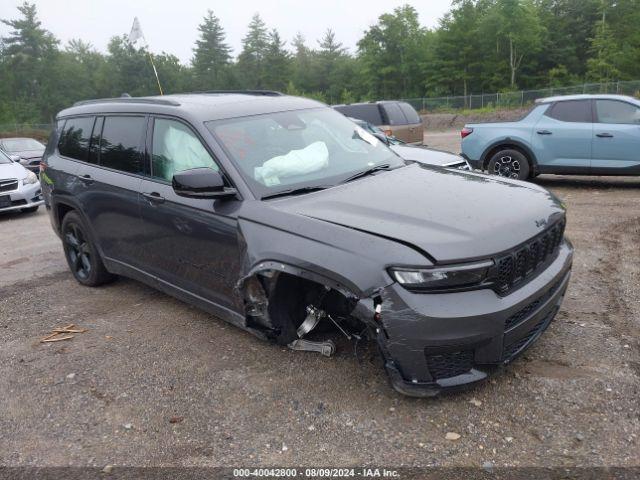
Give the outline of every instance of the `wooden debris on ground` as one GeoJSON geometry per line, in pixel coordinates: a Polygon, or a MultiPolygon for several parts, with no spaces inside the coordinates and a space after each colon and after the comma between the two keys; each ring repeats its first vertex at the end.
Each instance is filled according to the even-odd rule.
{"type": "Polygon", "coordinates": [[[44,343],[55,342],[73,339],[75,335],[74,334],[87,332],[87,329],[81,328],[77,328],[75,324],[70,324],[63,327],[56,327],[51,330],[51,333],[40,340],[40,343],[44,343]],[[68,335],[61,335],[66,334],[68,335]]]}

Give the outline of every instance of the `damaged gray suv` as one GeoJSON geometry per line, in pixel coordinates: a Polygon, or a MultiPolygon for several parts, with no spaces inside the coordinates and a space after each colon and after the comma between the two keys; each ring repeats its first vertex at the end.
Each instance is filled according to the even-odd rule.
{"type": "Polygon", "coordinates": [[[348,332],[364,332],[377,343],[393,387],[406,395],[425,396],[479,382],[495,367],[509,363],[534,342],[550,324],[560,306],[570,277],[572,247],[564,237],[565,209],[555,196],[534,184],[406,163],[375,137],[322,103],[266,91],[247,91],[172,95],[161,97],[103,99],[81,102],[59,113],[41,168],[42,189],[53,227],[61,238],[70,270],[82,285],[97,286],[119,275],[131,277],[195,305],[260,337],[297,349],[334,353],[332,341],[311,341],[305,336],[321,323],[348,332]]]}

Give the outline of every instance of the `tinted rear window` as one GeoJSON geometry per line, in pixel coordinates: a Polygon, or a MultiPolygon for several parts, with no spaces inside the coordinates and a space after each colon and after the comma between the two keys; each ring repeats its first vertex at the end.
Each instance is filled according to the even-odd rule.
{"type": "Polygon", "coordinates": [[[384,125],[380,110],[377,104],[354,104],[352,105],[343,105],[334,107],[335,110],[345,115],[345,116],[360,119],[375,125],[384,125]]]}
{"type": "Polygon", "coordinates": [[[126,116],[105,116],[100,149],[100,165],[110,168],[130,173],[143,174],[144,170],[143,157],[140,148],[143,132],[146,125],[146,121],[145,117],[126,116]]]}
{"type": "Polygon", "coordinates": [[[389,125],[405,125],[409,123],[406,118],[402,111],[397,103],[384,103],[383,108],[387,117],[389,125]]]}
{"type": "Polygon", "coordinates": [[[89,143],[94,121],[94,117],[80,117],[76,118],[71,118],[67,119],[58,144],[59,153],[63,156],[83,161],[86,161],[88,157],[89,143]]]}
{"type": "Polygon", "coordinates": [[[407,103],[402,102],[398,104],[403,113],[407,120],[411,124],[416,124],[422,122],[419,116],[415,110],[411,105],[407,103]]]}
{"type": "Polygon", "coordinates": [[[592,122],[591,103],[589,100],[572,100],[558,102],[550,107],[545,114],[550,117],[565,122],[592,122]]]}

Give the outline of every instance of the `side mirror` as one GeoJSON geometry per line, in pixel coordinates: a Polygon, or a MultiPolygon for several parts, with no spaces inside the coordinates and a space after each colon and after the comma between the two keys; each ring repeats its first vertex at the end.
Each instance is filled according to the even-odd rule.
{"type": "Polygon", "coordinates": [[[388,145],[390,144],[389,138],[386,135],[382,133],[373,133],[371,134],[383,143],[383,144],[388,145]]]}
{"type": "Polygon", "coordinates": [[[230,197],[237,195],[236,189],[225,186],[224,178],[220,172],[207,168],[195,168],[176,173],[172,179],[172,186],[176,194],[185,197],[203,199],[212,199],[230,197]]]}
{"type": "Polygon", "coordinates": [[[21,157],[17,155],[9,155],[9,157],[12,161],[16,163],[20,163],[21,157]]]}

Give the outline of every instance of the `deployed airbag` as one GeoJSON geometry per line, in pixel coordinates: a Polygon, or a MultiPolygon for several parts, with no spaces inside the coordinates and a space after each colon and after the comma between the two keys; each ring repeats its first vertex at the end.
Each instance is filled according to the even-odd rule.
{"type": "Polygon", "coordinates": [[[254,178],[259,181],[268,186],[280,184],[280,178],[304,175],[318,171],[328,166],[328,150],[325,143],[321,141],[317,141],[300,150],[293,150],[286,154],[281,156],[274,157],[263,163],[263,165],[254,169],[254,178]]]}

